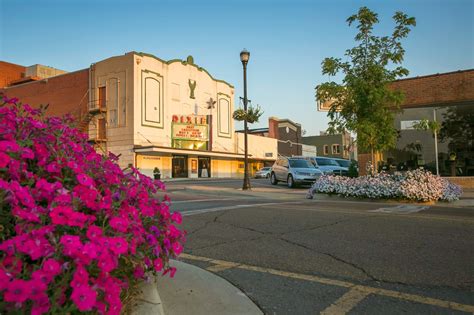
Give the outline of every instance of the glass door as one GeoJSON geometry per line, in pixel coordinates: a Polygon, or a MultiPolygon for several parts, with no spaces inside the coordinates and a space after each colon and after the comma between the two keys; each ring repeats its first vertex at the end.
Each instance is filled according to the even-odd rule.
{"type": "Polygon", "coordinates": [[[187,178],[188,176],[188,165],[187,156],[178,155],[174,155],[172,159],[172,177],[175,178],[187,178]]]}
{"type": "Polygon", "coordinates": [[[210,162],[210,158],[208,157],[198,157],[198,177],[211,177],[210,162]]]}

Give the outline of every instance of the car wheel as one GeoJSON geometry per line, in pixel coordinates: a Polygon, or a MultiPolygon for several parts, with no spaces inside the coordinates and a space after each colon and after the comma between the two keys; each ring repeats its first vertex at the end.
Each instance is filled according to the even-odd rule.
{"type": "Polygon", "coordinates": [[[270,180],[272,185],[277,185],[278,181],[276,178],[275,173],[271,173],[271,177],[270,180]]]}
{"type": "Polygon", "coordinates": [[[288,175],[287,184],[289,188],[294,188],[295,186],[294,180],[292,175],[290,173],[289,177],[288,175]]]}
{"type": "Polygon", "coordinates": [[[267,173],[266,178],[270,178],[270,174],[268,174],[267,173]]]}

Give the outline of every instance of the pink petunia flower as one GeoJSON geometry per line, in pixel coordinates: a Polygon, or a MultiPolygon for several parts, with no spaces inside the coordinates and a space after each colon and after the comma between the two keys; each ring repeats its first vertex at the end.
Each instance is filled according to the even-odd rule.
{"type": "Polygon", "coordinates": [[[4,152],[0,152],[0,168],[6,168],[9,163],[11,159],[9,155],[5,154],[4,152]]]}
{"type": "Polygon", "coordinates": [[[47,172],[54,174],[59,174],[61,172],[61,168],[58,163],[54,162],[48,164],[46,168],[47,172]]]}
{"type": "Polygon", "coordinates": [[[157,271],[158,271],[162,270],[163,266],[163,262],[161,258],[156,258],[153,262],[154,269],[157,271]]]}
{"type": "Polygon", "coordinates": [[[30,297],[31,289],[30,285],[29,285],[28,281],[23,280],[19,279],[14,279],[16,280],[11,281],[9,285],[4,294],[4,300],[7,302],[23,303],[24,302],[30,297]]]}
{"type": "Polygon", "coordinates": [[[81,173],[82,174],[78,174],[76,177],[78,181],[81,185],[89,187],[93,185],[94,181],[88,175],[81,173]]]}
{"type": "Polygon", "coordinates": [[[102,235],[102,230],[100,227],[93,225],[89,227],[86,233],[86,235],[91,241],[95,241],[99,239],[102,235]]]}
{"type": "Polygon", "coordinates": [[[176,256],[180,255],[181,254],[183,250],[183,246],[178,242],[174,242],[172,245],[173,252],[174,252],[176,256]]]}
{"type": "Polygon", "coordinates": [[[124,233],[126,233],[128,228],[129,222],[129,220],[125,218],[119,217],[115,217],[111,219],[109,225],[115,230],[124,233]]]}
{"type": "Polygon", "coordinates": [[[6,272],[6,271],[1,268],[0,269],[0,292],[8,287],[11,280],[11,275],[6,272]]]}
{"type": "Polygon", "coordinates": [[[53,277],[52,275],[40,269],[41,270],[37,270],[32,273],[32,279],[35,280],[41,281],[43,283],[47,285],[52,281],[53,277]]]}
{"type": "Polygon", "coordinates": [[[0,151],[3,152],[8,152],[6,151],[13,152],[17,152],[20,150],[20,146],[18,145],[16,141],[2,140],[0,140],[0,151]]]}
{"type": "Polygon", "coordinates": [[[128,244],[126,240],[124,238],[120,237],[115,237],[110,239],[110,250],[114,253],[118,255],[127,253],[128,249],[128,244]]]}
{"type": "Polygon", "coordinates": [[[69,219],[73,212],[72,208],[68,206],[58,206],[52,210],[49,215],[52,219],[52,223],[56,225],[64,225],[68,224],[69,219]]]}
{"type": "Polygon", "coordinates": [[[88,311],[92,310],[92,309],[96,303],[97,299],[97,292],[87,285],[80,285],[82,286],[75,287],[72,292],[71,297],[72,300],[80,311],[88,311]]]}
{"type": "Polygon", "coordinates": [[[171,218],[175,223],[180,224],[182,223],[182,216],[180,212],[174,212],[171,216],[171,218]]]}
{"type": "Polygon", "coordinates": [[[43,265],[42,270],[49,274],[53,276],[55,276],[61,273],[61,267],[60,263],[56,260],[52,258],[48,259],[43,263],[43,265]]]}

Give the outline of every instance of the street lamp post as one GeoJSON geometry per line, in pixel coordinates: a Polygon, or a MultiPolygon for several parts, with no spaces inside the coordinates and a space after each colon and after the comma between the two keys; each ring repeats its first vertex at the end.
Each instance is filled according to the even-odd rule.
{"type": "MultiPolygon", "coordinates": [[[[249,176],[248,171],[248,142],[247,117],[245,117],[244,122],[244,178],[242,190],[249,190],[251,189],[249,176]]],[[[247,86],[246,69],[250,54],[247,50],[243,49],[240,54],[240,59],[242,63],[243,67],[244,92],[244,109],[246,115],[247,113],[247,105],[248,101],[247,96],[247,86]]]]}

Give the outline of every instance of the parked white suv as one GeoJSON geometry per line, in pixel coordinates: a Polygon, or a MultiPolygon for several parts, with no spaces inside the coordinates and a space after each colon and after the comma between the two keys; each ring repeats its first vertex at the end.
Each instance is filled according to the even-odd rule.
{"type": "Polygon", "coordinates": [[[298,158],[278,157],[278,158],[272,167],[270,178],[272,184],[275,185],[280,181],[287,182],[288,187],[292,188],[299,184],[311,184],[315,182],[323,173],[312,165],[310,161],[302,158],[298,158]]]}

